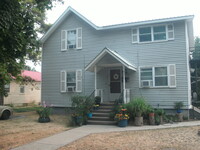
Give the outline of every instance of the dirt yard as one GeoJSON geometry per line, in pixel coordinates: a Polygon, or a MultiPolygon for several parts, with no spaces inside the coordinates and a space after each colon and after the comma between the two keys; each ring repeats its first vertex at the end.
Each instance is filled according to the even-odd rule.
{"type": "Polygon", "coordinates": [[[92,134],[84,138],[78,140],[72,143],[71,144],[61,148],[58,150],[200,150],[200,136],[197,134],[200,129],[200,125],[195,127],[187,127],[168,129],[153,130],[139,131],[117,132],[98,134],[92,134]]]}
{"type": "Polygon", "coordinates": [[[37,122],[38,116],[35,112],[28,112],[24,113],[14,113],[14,117],[12,119],[6,120],[0,120],[0,150],[6,150],[28,143],[37,140],[41,138],[47,137],[56,133],[57,133],[68,130],[67,123],[67,119],[68,118],[63,115],[51,115],[51,118],[52,122],[48,123],[39,123],[37,122]]]}

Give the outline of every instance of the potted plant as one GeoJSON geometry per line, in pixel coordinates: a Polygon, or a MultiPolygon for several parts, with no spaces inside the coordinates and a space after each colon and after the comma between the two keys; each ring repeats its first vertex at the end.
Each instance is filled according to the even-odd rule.
{"type": "Polygon", "coordinates": [[[182,109],[183,107],[184,106],[182,101],[178,102],[175,102],[174,105],[175,110],[176,109],[178,121],[181,122],[183,121],[182,109]]]}
{"type": "Polygon", "coordinates": [[[100,96],[96,96],[95,99],[95,103],[96,105],[100,105],[101,101],[101,97],[100,96]]]}
{"type": "Polygon", "coordinates": [[[44,103],[46,102],[44,102],[42,107],[38,110],[37,109],[38,116],[39,114],[38,122],[43,123],[50,122],[50,115],[52,111],[52,109],[48,106],[44,103]]]}
{"type": "Polygon", "coordinates": [[[99,109],[99,105],[98,104],[94,104],[96,105],[93,105],[93,110],[98,110],[99,109]]]}
{"type": "Polygon", "coordinates": [[[115,120],[117,121],[119,127],[126,127],[128,124],[129,115],[127,113],[127,109],[123,108],[122,108],[119,113],[118,112],[115,116],[115,120]]]}
{"type": "Polygon", "coordinates": [[[165,113],[166,112],[162,109],[156,109],[155,112],[156,113],[155,118],[155,122],[157,125],[162,124],[163,124],[163,117],[165,113]]]}
{"type": "Polygon", "coordinates": [[[177,113],[181,113],[182,111],[182,109],[181,109],[183,106],[183,102],[181,101],[179,102],[175,102],[174,105],[175,110],[176,108],[177,113]]]}
{"type": "Polygon", "coordinates": [[[142,114],[146,112],[147,108],[147,104],[144,98],[140,97],[139,97],[137,98],[136,98],[130,101],[128,105],[129,109],[129,111],[131,111],[134,115],[134,123],[136,126],[140,126],[143,125],[143,118],[142,114]]]}
{"type": "Polygon", "coordinates": [[[155,125],[155,117],[154,108],[153,110],[152,106],[148,105],[147,108],[147,113],[149,117],[149,124],[151,125],[155,125]]]}

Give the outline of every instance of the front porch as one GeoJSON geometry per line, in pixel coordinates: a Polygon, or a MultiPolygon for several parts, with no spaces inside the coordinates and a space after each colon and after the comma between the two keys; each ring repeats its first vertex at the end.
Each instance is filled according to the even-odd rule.
{"type": "Polygon", "coordinates": [[[100,96],[102,102],[110,101],[114,101],[117,99],[119,99],[123,101],[123,103],[128,103],[130,100],[131,91],[130,87],[127,86],[127,82],[129,82],[130,74],[134,73],[136,71],[136,67],[129,62],[121,56],[118,53],[107,48],[105,48],[86,66],[85,70],[87,71],[94,72],[94,91],[95,91],[94,95],[96,96],[100,96]]]}

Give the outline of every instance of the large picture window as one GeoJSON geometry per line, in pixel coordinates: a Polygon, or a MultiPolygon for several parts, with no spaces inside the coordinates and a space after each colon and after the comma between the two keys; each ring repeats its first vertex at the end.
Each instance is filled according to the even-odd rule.
{"type": "Polygon", "coordinates": [[[176,68],[174,64],[171,64],[166,66],[152,67],[141,67],[140,70],[140,87],[176,87],[176,68]]]}

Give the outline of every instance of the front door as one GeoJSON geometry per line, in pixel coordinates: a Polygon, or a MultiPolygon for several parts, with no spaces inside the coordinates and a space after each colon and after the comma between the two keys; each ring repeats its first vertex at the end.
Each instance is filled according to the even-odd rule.
{"type": "Polygon", "coordinates": [[[119,69],[113,69],[111,70],[110,71],[110,101],[114,101],[114,100],[118,99],[121,93],[121,70],[119,69]]]}

